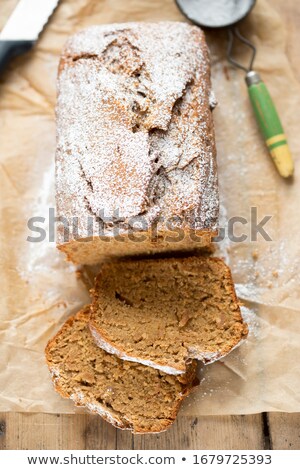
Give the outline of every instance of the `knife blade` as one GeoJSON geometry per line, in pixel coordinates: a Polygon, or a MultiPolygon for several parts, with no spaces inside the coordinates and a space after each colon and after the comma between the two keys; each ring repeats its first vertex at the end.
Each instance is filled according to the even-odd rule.
{"type": "Polygon", "coordinates": [[[19,55],[31,49],[37,40],[40,33],[48,21],[59,1],[60,0],[20,0],[4,27],[0,34],[0,70],[2,70],[11,58],[17,55],[19,55]]]}

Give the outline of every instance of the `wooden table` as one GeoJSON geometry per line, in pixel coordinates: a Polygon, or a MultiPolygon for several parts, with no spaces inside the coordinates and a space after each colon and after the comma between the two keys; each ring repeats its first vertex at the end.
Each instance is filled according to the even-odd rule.
{"type": "MultiPolygon", "coordinates": [[[[179,417],[173,427],[166,432],[159,435],[141,436],[132,436],[130,432],[117,430],[96,416],[87,415],[60,415],[9,413],[0,413],[0,449],[176,449],[276,449],[300,449],[300,413],[293,414],[281,413],[264,413],[255,415],[199,417],[188,418],[184,417],[179,417]]],[[[296,0],[271,0],[287,24],[287,53],[295,71],[300,81],[300,9],[296,0]]]]}

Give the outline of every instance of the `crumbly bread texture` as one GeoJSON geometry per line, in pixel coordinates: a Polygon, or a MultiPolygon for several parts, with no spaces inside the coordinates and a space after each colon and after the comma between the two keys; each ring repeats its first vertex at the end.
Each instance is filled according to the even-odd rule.
{"type": "Polygon", "coordinates": [[[76,34],[66,43],[59,66],[57,111],[56,190],[57,212],[66,225],[59,224],[57,234],[58,248],[65,252],[69,260],[82,264],[95,264],[105,257],[176,250],[188,250],[209,244],[212,235],[216,233],[219,204],[217,180],[215,142],[211,108],[215,105],[211,89],[208,52],[203,33],[198,27],[179,22],[133,23],[94,26],[76,34]]]}
{"type": "Polygon", "coordinates": [[[49,341],[45,351],[47,363],[51,373],[56,391],[66,398],[70,398],[79,406],[84,406],[93,412],[97,413],[116,427],[130,430],[135,433],[154,433],[166,430],[174,421],[183,398],[187,395],[195,384],[196,378],[196,363],[191,364],[185,376],[181,377],[171,376],[149,367],[134,363],[121,360],[117,357],[106,352],[96,346],[88,328],[90,311],[88,306],[68,320],[54,338],[49,341]]]}
{"type": "Polygon", "coordinates": [[[90,329],[98,345],[124,359],[134,361],[157,368],[170,374],[184,374],[187,366],[193,357],[208,363],[216,360],[227,354],[247,336],[247,325],[243,322],[230,271],[221,258],[187,257],[186,258],[154,259],[115,262],[104,264],[96,279],[91,310],[90,329]]]}

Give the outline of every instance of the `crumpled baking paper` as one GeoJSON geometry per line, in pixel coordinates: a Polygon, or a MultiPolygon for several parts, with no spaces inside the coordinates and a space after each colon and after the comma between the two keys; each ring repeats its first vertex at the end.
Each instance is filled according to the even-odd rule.
{"type": "MultiPolygon", "coordinates": [[[[267,0],[259,0],[254,10],[240,28],[259,48],[255,66],[267,83],[281,116],[295,160],[296,168],[294,182],[286,182],[278,175],[266,150],[253,116],[242,72],[229,66],[226,60],[226,31],[208,32],[207,39],[211,50],[213,84],[219,103],[214,113],[218,152],[218,160],[221,197],[221,226],[226,233],[235,216],[234,232],[236,237],[245,234],[246,240],[238,242],[227,237],[217,244],[217,251],[231,266],[238,295],[244,304],[243,312],[250,325],[249,339],[223,360],[201,369],[202,384],[185,402],[181,412],[186,415],[254,413],[265,411],[300,411],[300,372],[299,368],[300,344],[299,210],[300,190],[298,182],[300,142],[297,116],[300,108],[300,88],[285,53],[286,32],[280,17],[267,0]],[[267,215],[272,216],[263,227],[272,241],[264,240],[254,226],[267,215]]],[[[38,236],[29,230],[27,223],[32,216],[40,216],[40,227],[47,229],[49,208],[54,207],[54,169],[55,131],[54,116],[56,75],[60,51],[68,35],[89,25],[103,23],[134,21],[184,20],[172,0],[62,0],[33,51],[15,60],[3,76],[0,91],[1,152],[0,157],[1,218],[0,379],[0,410],[61,413],[74,412],[74,404],[61,398],[54,392],[43,354],[46,343],[68,317],[89,301],[87,289],[77,275],[75,267],[67,263],[49,238],[39,243],[31,243],[26,240],[28,236],[38,236]]],[[[245,49],[237,46],[235,54],[242,60],[248,58],[245,49]]],[[[7,15],[17,1],[5,0],[4,9],[7,15]]]]}

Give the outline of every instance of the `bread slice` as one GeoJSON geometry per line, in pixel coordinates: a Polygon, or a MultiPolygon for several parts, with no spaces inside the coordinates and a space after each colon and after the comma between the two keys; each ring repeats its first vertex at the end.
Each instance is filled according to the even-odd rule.
{"type": "Polygon", "coordinates": [[[177,258],[133,260],[104,264],[96,280],[95,287],[92,292],[93,298],[90,329],[98,345],[107,351],[127,360],[134,361],[159,369],[169,374],[181,374],[186,372],[187,365],[193,357],[207,363],[212,362],[227,354],[247,336],[247,325],[243,322],[230,271],[222,259],[205,257],[177,258]]]}
{"type": "Polygon", "coordinates": [[[109,354],[96,346],[90,333],[88,326],[90,313],[89,306],[85,308],[68,320],[54,338],[50,340],[46,348],[46,359],[53,378],[55,388],[63,397],[70,398],[79,406],[85,406],[90,410],[100,415],[116,427],[130,430],[136,433],[154,433],[166,430],[174,421],[183,398],[187,395],[195,384],[196,376],[196,363],[191,364],[186,375],[181,377],[170,376],[155,369],[139,364],[120,360],[118,357],[109,354]]]}

